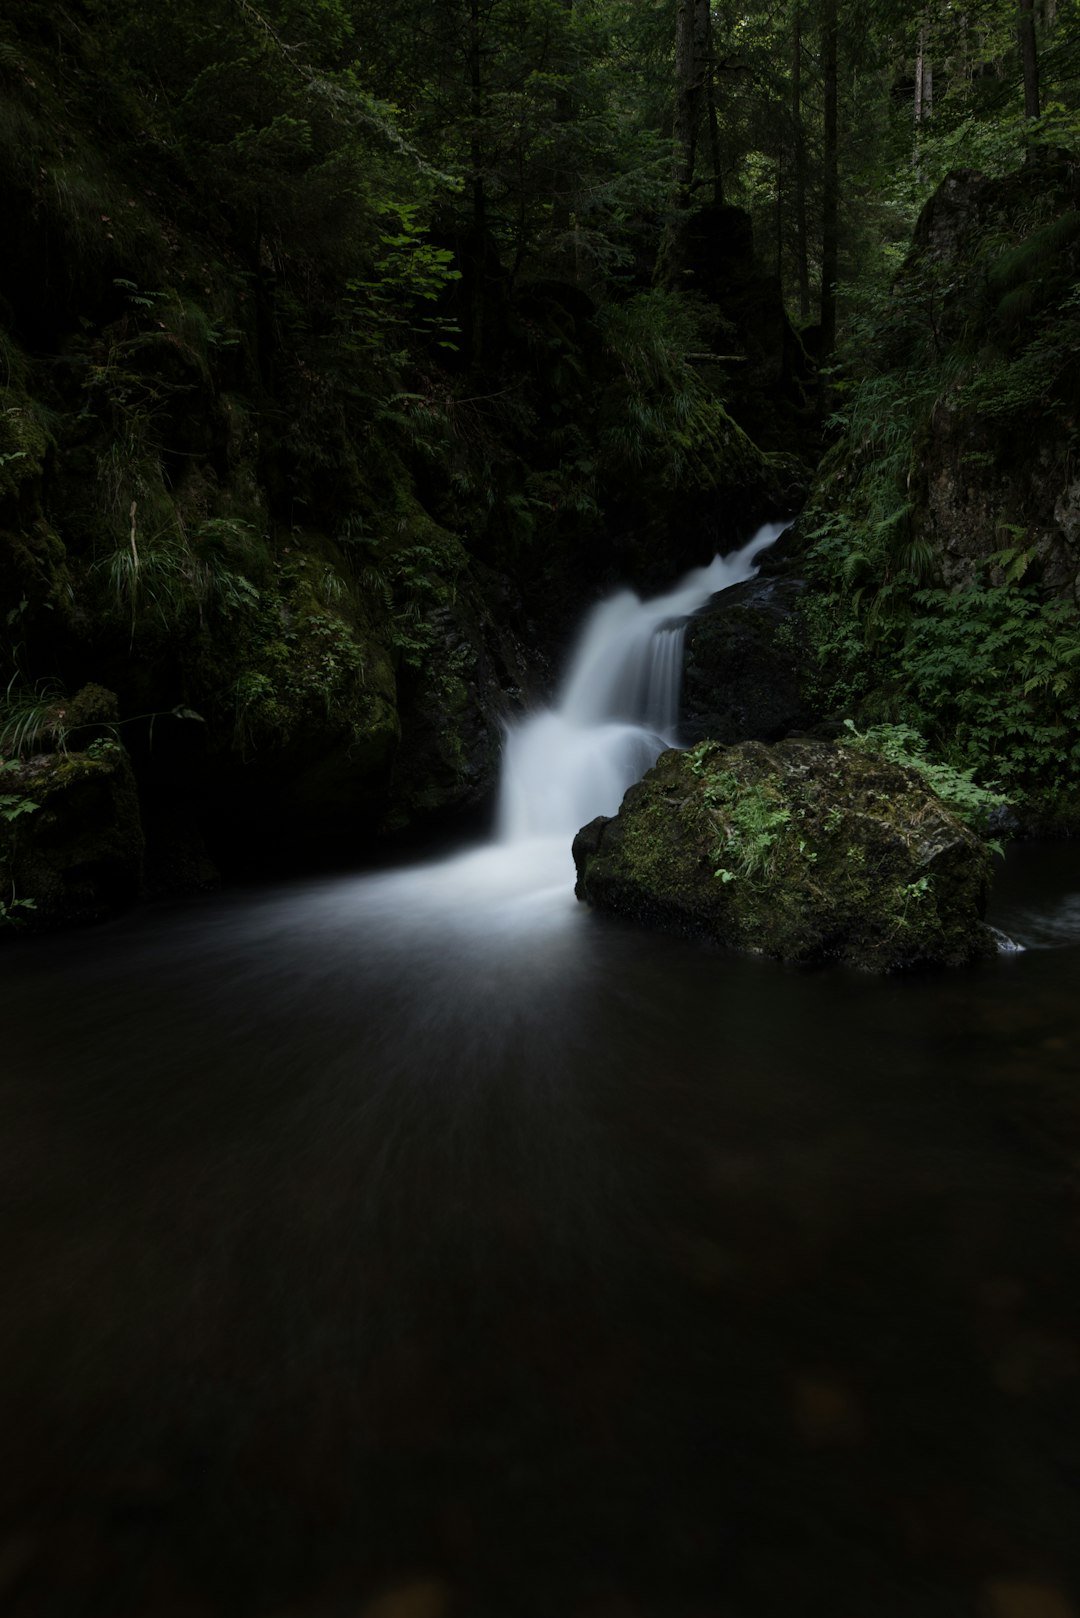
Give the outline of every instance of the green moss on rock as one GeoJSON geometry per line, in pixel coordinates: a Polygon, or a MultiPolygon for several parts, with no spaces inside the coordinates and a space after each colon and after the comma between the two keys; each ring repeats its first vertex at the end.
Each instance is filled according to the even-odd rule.
{"type": "Polygon", "coordinates": [[[730,948],[798,962],[841,960],[874,971],[964,962],[993,953],[992,937],[982,922],[990,881],[990,852],[943,805],[916,772],[838,745],[791,738],[772,747],[752,742],[725,748],[707,741],[688,753],[668,752],[627,796],[617,817],[598,819],[582,830],[574,844],[579,899],[643,922],[704,936],[730,948]]]}
{"type": "Polygon", "coordinates": [[[20,908],[19,920],[41,929],[106,918],[135,899],[141,891],[144,842],[136,784],[127,753],[116,740],[99,740],[85,753],[38,754],[4,771],[4,791],[21,796],[36,807],[7,822],[0,818],[0,890],[14,901],[31,901],[33,908],[20,908]]]}

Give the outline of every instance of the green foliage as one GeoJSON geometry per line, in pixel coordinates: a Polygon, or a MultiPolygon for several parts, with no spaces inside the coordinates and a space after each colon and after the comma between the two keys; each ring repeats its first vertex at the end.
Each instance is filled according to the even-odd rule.
{"type": "Polygon", "coordinates": [[[383,360],[387,345],[393,345],[403,359],[410,341],[417,336],[434,341],[438,347],[456,351],[459,328],[453,321],[433,311],[419,312],[417,305],[437,304],[453,283],[461,279],[452,250],[431,244],[417,203],[381,203],[376,210],[382,222],[370,277],[347,280],[352,312],[349,337],[352,342],[383,360]]]}
{"type": "Polygon", "coordinates": [[[716,328],[702,305],[689,297],[657,288],[603,309],[598,320],[613,381],[604,391],[598,428],[599,469],[607,478],[653,479],[667,492],[684,485],[707,490],[760,475],[760,454],[727,414],[691,357],[705,349],[716,328]]]}
{"type": "Polygon", "coordinates": [[[1006,328],[1006,345],[986,354],[982,366],[961,391],[957,400],[961,407],[990,418],[1045,411],[1053,403],[1080,360],[1080,288],[1073,287],[1055,304],[1046,302],[1050,295],[1026,282],[1009,291],[997,304],[998,328],[1006,328]]]}
{"type": "MultiPolygon", "coordinates": [[[[0,501],[17,499],[22,485],[41,475],[50,443],[49,435],[31,401],[20,389],[0,386],[0,501]]],[[[12,344],[13,363],[9,367],[9,373],[17,364],[12,344]]]]}
{"type": "Polygon", "coordinates": [[[984,781],[997,783],[1011,797],[1041,796],[1051,802],[1080,792],[1080,738],[1076,736],[1075,717],[1080,701],[1080,614],[1070,602],[1041,599],[1034,585],[976,585],[952,592],[920,592],[914,597],[919,611],[899,658],[900,703],[951,758],[962,762],[984,781]]]}
{"type": "Polygon", "coordinates": [[[280,604],[272,604],[258,619],[244,653],[249,664],[231,687],[234,742],[244,755],[252,754],[263,744],[280,745],[316,718],[324,722],[336,712],[343,718],[351,713],[353,726],[357,725],[355,699],[363,687],[366,665],[363,647],[346,623],[328,614],[309,612],[294,620],[280,604]]]}
{"type": "MultiPolygon", "coordinates": [[[[0,792],[0,820],[8,826],[14,824],[24,816],[35,813],[41,806],[23,792],[0,792]]],[[[25,922],[24,912],[36,909],[36,901],[32,898],[17,897],[15,885],[13,881],[9,898],[0,900],[0,928],[17,928],[25,922]]],[[[18,759],[5,759],[0,755],[0,775],[18,768],[18,759]]]]}
{"type": "Polygon", "coordinates": [[[1080,758],[1071,718],[1080,700],[1080,620],[1073,604],[1048,597],[1039,580],[1039,558],[1027,510],[1003,478],[997,519],[980,563],[978,535],[963,536],[969,575],[960,587],[944,588],[937,573],[934,521],[927,509],[927,446],[970,441],[959,472],[991,486],[1009,433],[1019,454],[1040,452],[1040,418],[1069,419],[1080,352],[1080,214],[1065,205],[1052,173],[1045,185],[1005,183],[979,192],[980,206],[946,255],[925,249],[911,256],[889,293],[867,290],[860,313],[859,351],[852,346],[832,426],[840,435],[826,460],[805,529],[811,540],[808,566],[817,589],[801,604],[801,619],[817,658],[809,694],[823,712],[858,714],[861,730],[883,724],[909,727],[926,741],[909,760],[957,768],[972,787],[1002,791],[1013,801],[1065,806],[1080,800],[1080,758]]]}
{"type": "Polygon", "coordinates": [[[0,927],[7,927],[16,928],[23,925],[25,919],[21,912],[32,911],[37,908],[36,901],[32,898],[16,897],[14,886],[9,899],[0,899],[0,927]]]}
{"type": "Polygon", "coordinates": [[[834,589],[812,601],[804,620],[819,663],[815,697],[824,711],[855,707],[872,718],[866,733],[903,747],[912,756],[895,761],[956,771],[963,780],[953,782],[948,774],[930,778],[935,790],[967,817],[980,818],[978,792],[1002,793],[1008,801],[1063,806],[1080,798],[1080,742],[1075,733],[1075,714],[1080,706],[1080,614],[1070,602],[1043,599],[1036,585],[1017,578],[1027,554],[1012,547],[994,557],[1014,573],[1012,580],[955,589],[908,589],[901,609],[885,596],[877,621],[870,625],[853,610],[852,597],[834,589]],[[873,645],[873,665],[868,664],[867,644],[873,645]]]}
{"type": "Polygon", "coordinates": [[[38,751],[65,751],[68,732],[66,722],[66,696],[58,681],[45,679],[34,685],[26,684],[17,675],[12,678],[0,702],[0,754],[13,755],[17,758],[38,751]]]}
{"type": "Polygon", "coordinates": [[[149,541],[140,541],[136,527],[137,505],[133,502],[129,540],[95,564],[95,570],[105,576],[112,609],[129,619],[133,639],[139,628],[175,629],[194,620],[201,628],[209,617],[226,618],[255,610],[260,600],[258,588],[236,564],[262,566],[261,549],[250,526],[235,519],[212,519],[203,524],[190,541],[182,532],[151,535],[149,541]]]}
{"type": "Polygon", "coordinates": [[[909,724],[878,724],[861,732],[850,719],[845,721],[849,744],[863,751],[883,757],[892,763],[916,769],[935,793],[957,816],[977,832],[985,834],[992,812],[1010,801],[1005,795],[978,785],[974,779],[974,766],[963,770],[928,757],[926,739],[909,724]]]}
{"type": "Polygon", "coordinates": [[[792,826],[792,811],[782,800],[776,786],[770,783],[742,784],[731,771],[709,769],[708,758],[713,744],[705,743],[690,752],[688,759],[691,770],[703,779],[702,803],[719,836],[709,856],[715,867],[714,875],[725,883],[741,878],[752,883],[772,876],[777,845],[792,826]]]}
{"type": "Polygon", "coordinates": [[[235,622],[234,642],[224,657],[218,650],[216,664],[219,686],[213,701],[214,719],[231,727],[233,744],[246,758],[265,746],[280,747],[302,739],[315,728],[322,737],[335,734],[353,743],[360,743],[373,727],[388,733],[393,724],[392,685],[382,646],[353,620],[354,604],[344,583],[327,564],[319,564],[302,555],[277,563],[260,592],[258,604],[235,622]],[[335,594],[334,581],[341,585],[341,595],[335,594]]]}
{"type": "MultiPolygon", "coordinates": [[[[22,816],[36,811],[41,806],[23,793],[0,793],[0,818],[9,824],[22,816]]],[[[4,759],[0,756],[0,774],[17,768],[18,759],[4,759]]]]}

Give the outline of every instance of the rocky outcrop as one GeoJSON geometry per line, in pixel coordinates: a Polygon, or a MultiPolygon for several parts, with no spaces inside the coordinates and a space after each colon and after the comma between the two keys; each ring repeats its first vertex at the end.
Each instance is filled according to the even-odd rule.
{"type": "Polygon", "coordinates": [[[726,748],[708,741],[686,753],[669,751],[626,797],[616,818],[600,817],[580,832],[574,844],[578,898],[643,923],[707,938],[726,947],[796,962],[842,961],[874,971],[960,963],[993,953],[992,940],[982,921],[989,886],[990,856],[984,845],[946,809],[918,773],[839,744],[792,738],[771,748],[753,741],[726,748]]]}
{"type": "Polygon", "coordinates": [[[118,741],[105,739],[92,742],[88,751],[37,754],[5,768],[2,781],[7,813],[0,812],[0,890],[7,921],[42,929],[101,919],[118,911],[139,895],[142,881],[143,835],[136,785],[129,758],[118,741]]]}
{"type": "Polygon", "coordinates": [[[381,829],[389,834],[423,827],[435,817],[463,821],[490,803],[495,791],[502,752],[505,722],[520,708],[532,674],[529,657],[497,609],[499,580],[479,567],[488,595],[472,581],[433,610],[429,624],[431,643],[421,661],[398,670],[398,695],[403,741],[394,761],[381,829]]]}
{"type": "Polygon", "coordinates": [[[936,412],[930,431],[916,516],[917,529],[933,547],[944,583],[953,586],[972,582],[978,563],[1001,551],[1031,551],[1043,585],[1056,594],[1080,601],[1080,472],[1075,465],[1075,431],[1065,417],[1047,421],[1039,432],[1025,408],[984,413],[956,398],[936,412]]]}
{"type": "Polygon", "coordinates": [[[981,562],[1003,550],[1028,552],[1045,588],[1076,599],[1080,582],[1080,473],[1077,469],[1075,420],[1080,409],[1080,316],[1074,296],[1080,269],[1080,164],[1064,155],[1047,153],[1039,164],[997,180],[966,171],[950,174],[926,206],[915,231],[912,253],[896,285],[898,363],[907,361],[914,329],[932,327],[932,355],[950,355],[941,390],[920,437],[910,485],[912,534],[932,549],[946,585],[971,583],[981,562]]]}
{"type": "Polygon", "coordinates": [[[688,745],[709,738],[726,744],[741,740],[776,741],[809,723],[809,709],[803,697],[801,669],[804,660],[795,608],[807,587],[805,581],[795,576],[778,577],[764,574],[720,594],[687,625],[681,737],[688,745]]]}

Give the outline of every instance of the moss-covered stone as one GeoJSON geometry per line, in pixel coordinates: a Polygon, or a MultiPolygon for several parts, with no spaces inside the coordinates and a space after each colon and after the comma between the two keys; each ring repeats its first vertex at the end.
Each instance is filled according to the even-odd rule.
{"type": "Polygon", "coordinates": [[[873,971],[964,962],[993,952],[992,938],[982,921],[989,886],[990,856],[984,845],[946,809],[916,772],[837,744],[791,738],[772,747],[751,741],[727,748],[706,741],[688,753],[669,751],[627,796],[617,817],[598,819],[582,830],[574,844],[579,899],[650,924],[702,935],[731,948],[804,963],[839,959],[873,971]]]}
{"type": "MultiPolygon", "coordinates": [[[[1022,552],[1048,592],[1075,599],[1080,581],[1080,482],[1076,467],[1076,422],[1080,399],[1080,318],[1075,291],[1080,270],[1080,164],[1064,154],[1047,154],[1045,160],[996,179],[964,170],[949,174],[926,204],[915,230],[912,250],[894,286],[895,334],[882,356],[896,375],[895,408],[903,410],[916,370],[931,386],[911,427],[914,449],[903,489],[911,507],[904,519],[908,540],[928,551],[943,582],[950,587],[976,582],[986,561],[1004,551],[1022,552]]],[[[885,397],[878,403],[879,416],[890,409],[885,397]]]]}
{"type": "Polygon", "coordinates": [[[7,767],[3,775],[4,792],[30,806],[10,820],[0,817],[0,888],[8,905],[19,905],[15,918],[36,930],[101,919],[119,910],[139,895],[142,880],[143,834],[135,778],[125,749],[115,740],[99,740],[86,752],[39,754],[7,767]]]}
{"type": "Polygon", "coordinates": [[[774,741],[809,725],[810,711],[802,691],[802,667],[806,657],[796,610],[806,588],[804,579],[763,574],[720,593],[687,625],[681,738],[690,744],[706,738],[728,743],[740,740],[774,741]]]}

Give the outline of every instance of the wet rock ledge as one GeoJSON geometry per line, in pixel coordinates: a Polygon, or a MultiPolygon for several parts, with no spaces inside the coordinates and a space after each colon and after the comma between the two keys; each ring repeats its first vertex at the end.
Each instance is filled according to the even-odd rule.
{"type": "Polygon", "coordinates": [[[875,972],[964,963],[994,953],[993,938],[983,921],[989,889],[991,856],[983,843],[946,808],[917,772],[833,742],[791,738],[772,746],[750,741],[727,747],[708,740],[687,752],[667,751],[625,798],[617,817],[599,817],[580,831],[574,843],[578,898],[648,925],[704,937],[726,947],[795,962],[843,961],[875,972]]]}

